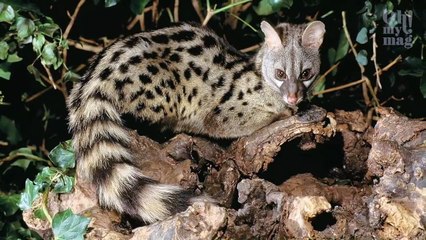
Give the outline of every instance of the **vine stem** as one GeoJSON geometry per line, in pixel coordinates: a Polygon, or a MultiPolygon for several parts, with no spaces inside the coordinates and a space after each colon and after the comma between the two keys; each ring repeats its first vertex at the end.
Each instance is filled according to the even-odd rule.
{"type": "MultiPolygon", "coordinates": [[[[360,69],[361,73],[361,79],[365,79],[364,83],[363,84],[363,94],[364,100],[367,106],[370,105],[370,99],[368,95],[368,90],[372,96],[374,101],[373,102],[375,106],[379,106],[380,104],[372,87],[370,80],[364,75],[365,69],[363,65],[361,65],[357,60],[357,63],[360,69]]],[[[343,11],[341,13],[342,17],[343,29],[348,42],[351,48],[353,54],[356,60],[358,54],[351,39],[349,32],[347,28],[346,17],[346,13],[347,12],[343,11]]]]}
{"type": "Polygon", "coordinates": [[[42,197],[42,201],[41,208],[43,212],[46,217],[46,218],[50,224],[51,226],[52,224],[52,218],[48,210],[47,205],[48,195],[49,191],[47,190],[43,192],[42,197]]]}

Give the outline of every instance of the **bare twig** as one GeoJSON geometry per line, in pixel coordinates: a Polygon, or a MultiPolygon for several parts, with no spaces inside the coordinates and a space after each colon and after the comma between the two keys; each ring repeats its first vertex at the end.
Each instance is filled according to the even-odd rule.
{"type": "Polygon", "coordinates": [[[259,44],[257,44],[252,46],[239,50],[244,53],[254,51],[260,48],[261,45],[259,44]]]}
{"type": "Polygon", "coordinates": [[[176,22],[179,22],[179,0],[175,0],[174,5],[174,15],[173,13],[174,17],[174,21],[176,22]]]}
{"type": "Polygon", "coordinates": [[[133,19],[127,26],[126,29],[128,30],[132,29],[139,21],[139,24],[141,28],[141,30],[145,30],[144,19],[144,14],[150,11],[152,11],[152,6],[148,7],[146,7],[142,13],[136,16],[133,19]]]}
{"type": "Polygon", "coordinates": [[[157,22],[159,17],[158,10],[159,0],[154,0],[152,6],[152,22],[156,24],[157,24],[157,22]]]}
{"type": "Polygon", "coordinates": [[[203,16],[201,8],[199,4],[199,0],[192,0],[192,4],[196,13],[198,16],[200,20],[200,22],[203,22],[204,20],[204,16],[203,16]]]}
{"type": "Polygon", "coordinates": [[[372,46],[373,54],[371,58],[372,62],[373,61],[375,68],[375,73],[377,86],[381,89],[382,89],[382,87],[380,79],[380,74],[376,74],[379,72],[379,68],[377,62],[377,54],[376,49],[378,46],[376,40],[376,34],[375,32],[372,36],[373,43],[372,46]]]}
{"type": "Polygon", "coordinates": [[[74,40],[68,39],[68,44],[71,46],[73,46],[78,49],[86,51],[95,53],[99,53],[103,48],[102,46],[98,46],[86,43],[80,42],[74,40]]]}
{"type": "Polygon", "coordinates": [[[58,88],[54,81],[51,73],[49,68],[47,67],[43,64],[42,65],[46,72],[48,76],[49,83],[52,85],[55,90],[58,88]]]}
{"type": "Polygon", "coordinates": [[[66,30],[64,31],[63,38],[66,39],[67,39],[70,32],[74,24],[77,14],[78,14],[81,7],[85,2],[87,0],[80,0],[75,9],[73,14],[70,18],[70,21],[68,25],[67,26],[66,30]]]}
{"type": "Polygon", "coordinates": [[[402,60],[402,56],[400,55],[398,55],[394,60],[383,68],[378,71],[380,72],[376,72],[374,75],[378,74],[380,75],[387,71],[396,64],[402,60]]]}
{"type": "MultiPolygon", "coordinates": [[[[368,91],[369,90],[373,98],[375,106],[379,106],[380,104],[377,98],[374,90],[372,87],[370,80],[364,75],[365,69],[363,65],[361,65],[357,60],[357,63],[360,69],[361,75],[361,79],[366,79],[363,83],[363,94],[364,100],[367,106],[370,105],[370,101],[367,90],[368,91]]],[[[342,10],[341,16],[342,14],[343,28],[344,32],[348,42],[352,50],[352,52],[356,60],[358,54],[351,39],[349,32],[347,28],[346,19],[346,12],[342,10]]]]}
{"type": "Polygon", "coordinates": [[[348,88],[355,85],[362,83],[366,80],[365,79],[361,79],[359,80],[342,85],[331,88],[326,89],[322,91],[313,93],[313,95],[319,95],[331,92],[337,91],[343,89],[348,88]]]}

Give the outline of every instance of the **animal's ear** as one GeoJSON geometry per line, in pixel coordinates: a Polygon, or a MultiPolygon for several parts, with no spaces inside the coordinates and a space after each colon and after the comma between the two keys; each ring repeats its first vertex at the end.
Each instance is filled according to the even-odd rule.
{"type": "Polygon", "coordinates": [[[279,36],[275,30],[268,22],[264,21],[262,21],[260,25],[261,29],[265,36],[265,43],[270,47],[277,47],[282,46],[281,40],[279,36]]]}
{"type": "Polygon", "coordinates": [[[305,47],[315,49],[319,49],[323,41],[323,37],[325,33],[325,24],[320,21],[314,21],[310,23],[309,23],[305,29],[302,35],[302,46],[305,47]]]}

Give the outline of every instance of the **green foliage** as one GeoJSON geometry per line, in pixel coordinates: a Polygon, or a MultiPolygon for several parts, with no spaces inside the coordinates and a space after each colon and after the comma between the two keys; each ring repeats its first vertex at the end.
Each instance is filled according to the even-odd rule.
{"type": "Polygon", "coordinates": [[[54,217],[52,223],[52,227],[55,239],[60,240],[82,240],[85,233],[88,225],[91,219],[73,214],[71,210],[69,209],[64,211],[57,213],[54,217]]]}
{"type": "Polygon", "coordinates": [[[72,190],[75,181],[73,176],[68,176],[67,173],[75,167],[75,159],[74,152],[70,149],[72,149],[70,141],[61,143],[52,150],[49,155],[50,159],[56,167],[44,167],[37,175],[34,181],[27,179],[24,192],[21,194],[21,198],[19,205],[22,210],[27,210],[31,208],[35,200],[40,196],[39,193],[47,192],[51,191],[55,193],[67,193],[72,190]]]}
{"type": "MultiPolygon", "coordinates": [[[[67,48],[67,43],[63,40],[59,31],[59,26],[49,17],[42,15],[37,9],[25,7],[23,5],[17,4],[13,7],[4,3],[0,3],[0,23],[2,27],[8,29],[3,35],[0,35],[0,78],[9,80],[11,76],[11,64],[23,60],[18,55],[21,48],[27,45],[31,45],[38,58],[40,58],[42,64],[48,67],[53,66],[54,70],[58,68],[64,63],[60,53],[63,49],[67,48]],[[28,10],[32,14],[27,14],[28,10]],[[34,16],[37,18],[30,18],[34,16]]],[[[30,71],[31,74],[35,74],[35,71],[30,71]]]]}
{"type": "Polygon", "coordinates": [[[61,143],[57,146],[50,152],[49,157],[54,164],[58,167],[63,170],[67,169],[71,169],[75,167],[75,158],[71,140],[67,140],[69,141],[63,142],[61,143]]]}
{"type": "Polygon", "coordinates": [[[280,11],[281,8],[285,8],[289,9],[293,4],[293,0],[261,0],[257,6],[254,9],[258,15],[263,16],[272,14],[277,12],[280,11]]]}
{"type": "Polygon", "coordinates": [[[20,200],[18,204],[18,205],[21,210],[27,210],[31,208],[34,201],[38,198],[40,194],[39,193],[40,190],[39,185],[33,183],[31,180],[27,179],[25,183],[25,188],[24,192],[21,193],[20,200]]]}

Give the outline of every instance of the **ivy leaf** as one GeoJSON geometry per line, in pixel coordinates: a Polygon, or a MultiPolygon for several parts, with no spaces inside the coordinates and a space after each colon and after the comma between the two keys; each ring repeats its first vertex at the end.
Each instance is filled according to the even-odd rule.
{"type": "Polygon", "coordinates": [[[74,72],[70,70],[66,72],[64,76],[65,81],[70,81],[75,82],[80,81],[78,80],[82,77],[80,75],[75,72],[74,72]]]}
{"type": "Polygon", "coordinates": [[[150,1],[151,0],[131,0],[130,3],[130,8],[132,12],[136,15],[141,14],[144,10],[146,6],[150,1]]]}
{"type": "Polygon", "coordinates": [[[368,55],[367,51],[363,49],[359,52],[358,53],[356,59],[358,63],[364,66],[367,65],[368,61],[367,56],[368,55]]]}
{"type": "Polygon", "coordinates": [[[9,46],[7,42],[3,41],[1,41],[0,44],[0,60],[4,60],[7,59],[9,48],[9,46]]]}
{"type": "Polygon", "coordinates": [[[17,17],[16,24],[17,33],[18,39],[23,40],[24,40],[30,36],[32,35],[35,30],[35,26],[34,22],[30,19],[22,17],[17,17]]]}
{"type": "Polygon", "coordinates": [[[0,78],[2,78],[8,80],[10,79],[11,73],[9,70],[9,65],[7,64],[0,64],[0,78]]]}
{"type": "Polygon", "coordinates": [[[34,184],[31,180],[27,179],[25,183],[25,187],[24,192],[21,193],[20,200],[18,204],[19,208],[22,210],[27,210],[31,208],[34,201],[34,200],[38,198],[39,194],[39,190],[38,186],[34,184]]]}
{"type": "Polygon", "coordinates": [[[357,42],[361,44],[364,44],[368,42],[367,29],[368,28],[363,27],[358,33],[356,39],[357,42]]]}
{"type": "Polygon", "coordinates": [[[6,168],[3,172],[3,174],[4,174],[10,170],[13,168],[11,167],[17,167],[23,169],[25,171],[28,167],[31,162],[31,160],[27,159],[19,159],[15,161],[6,168]]]}
{"type": "Polygon", "coordinates": [[[269,15],[273,13],[278,12],[282,7],[287,8],[289,9],[293,4],[293,0],[261,0],[258,5],[254,7],[255,12],[259,15],[263,16],[265,15],[269,15]]]}
{"type": "Polygon", "coordinates": [[[67,208],[67,210],[58,213],[53,217],[52,224],[52,229],[56,240],[70,240],[68,239],[82,240],[84,239],[84,235],[87,229],[90,219],[82,216],[73,214],[71,210],[67,208]]]}
{"type": "Polygon", "coordinates": [[[62,169],[67,169],[74,168],[75,166],[75,157],[73,149],[71,140],[70,140],[63,142],[58,145],[49,153],[49,157],[52,162],[58,167],[62,169]]]}
{"type": "Polygon", "coordinates": [[[60,174],[56,169],[48,167],[44,167],[41,172],[38,173],[34,181],[34,184],[38,186],[39,189],[43,189],[51,185],[54,178],[59,174],[60,174]]]}
{"type": "Polygon", "coordinates": [[[22,137],[20,132],[17,127],[15,121],[5,116],[0,116],[0,132],[4,134],[5,135],[7,140],[10,144],[15,145],[22,141],[22,137]]]}
{"type": "Polygon", "coordinates": [[[339,39],[339,42],[337,48],[335,62],[337,62],[341,60],[341,59],[347,55],[349,47],[349,44],[345,35],[343,31],[341,31],[339,39]]]}
{"type": "Polygon", "coordinates": [[[105,7],[111,7],[116,5],[120,0],[105,0],[105,7]]]}
{"type": "Polygon", "coordinates": [[[57,63],[59,62],[58,57],[58,52],[55,44],[53,43],[46,43],[43,48],[41,57],[43,58],[41,60],[44,65],[49,66],[53,65],[56,70],[57,63]]]}
{"type": "Polygon", "coordinates": [[[42,82],[41,75],[41,74],[39,70],[35,67],[33,66],[35,65],[28,65],[27,67],[27,71],[34,76],[35,80],[43,86],[46,86],[46,84],[45,84],[43,80],[42,82]]]}
{"type": "Polygon", "coordinates": [[[422,61],[420,58],[412,57],[407,57],[404,62],[404,68],[399,70],[398,73],[401,76],[406,76],[421,77],[423,76],[426,69],[426,61],[422,61]]]}
{"type": "Polygon", "coordinates": [[[17,205],[20,199],[20,195],[18,194],[14,194],[8,195],[0,194],[0,208],[2,212],[3,216],[11,216],[16,213],[19,208],[18,205],[17,205]]]}
{"type": "Polygon", "coordinates": [[[53,37],[54,33],[58,30],[59,30],[59,26],[52,21],[53,22],[46,23],[45,23],[38,25],[38,31],[42,33],[47,36],[52,37],[53,37]]]}
{"type": "Polygon", "coordinates": [[[17,55],[17,53],[12,53],[14,54],[9,54],[8,59],[7,57],[7,62],[9,63],[13,63],[22,61],[22,58],[17,55]]]}
{"type": "Polygon", "coordinates": [[[75,182],[74,177],[63,175],[62,175],[55,184],[53,188],[53,192],[58,193],[70,193],[73,188],[75,182]]]}
{"type": "Polygon", "coordinates": [[[15,17],[15,13],[13,9],[10,5],[7,5],[3,3],[0,3],[0,22],[6,22],[11,23],[12,21],[15,17]]]}
{"type": "Polygon", "coordinates": [[[32,43],[33,47],[33,50],[39,55],[41,54],[43,45],[44,45],[46,41],[44,36],[41,34],[36,34],[36,35],[33,39],[32,43]]]}

